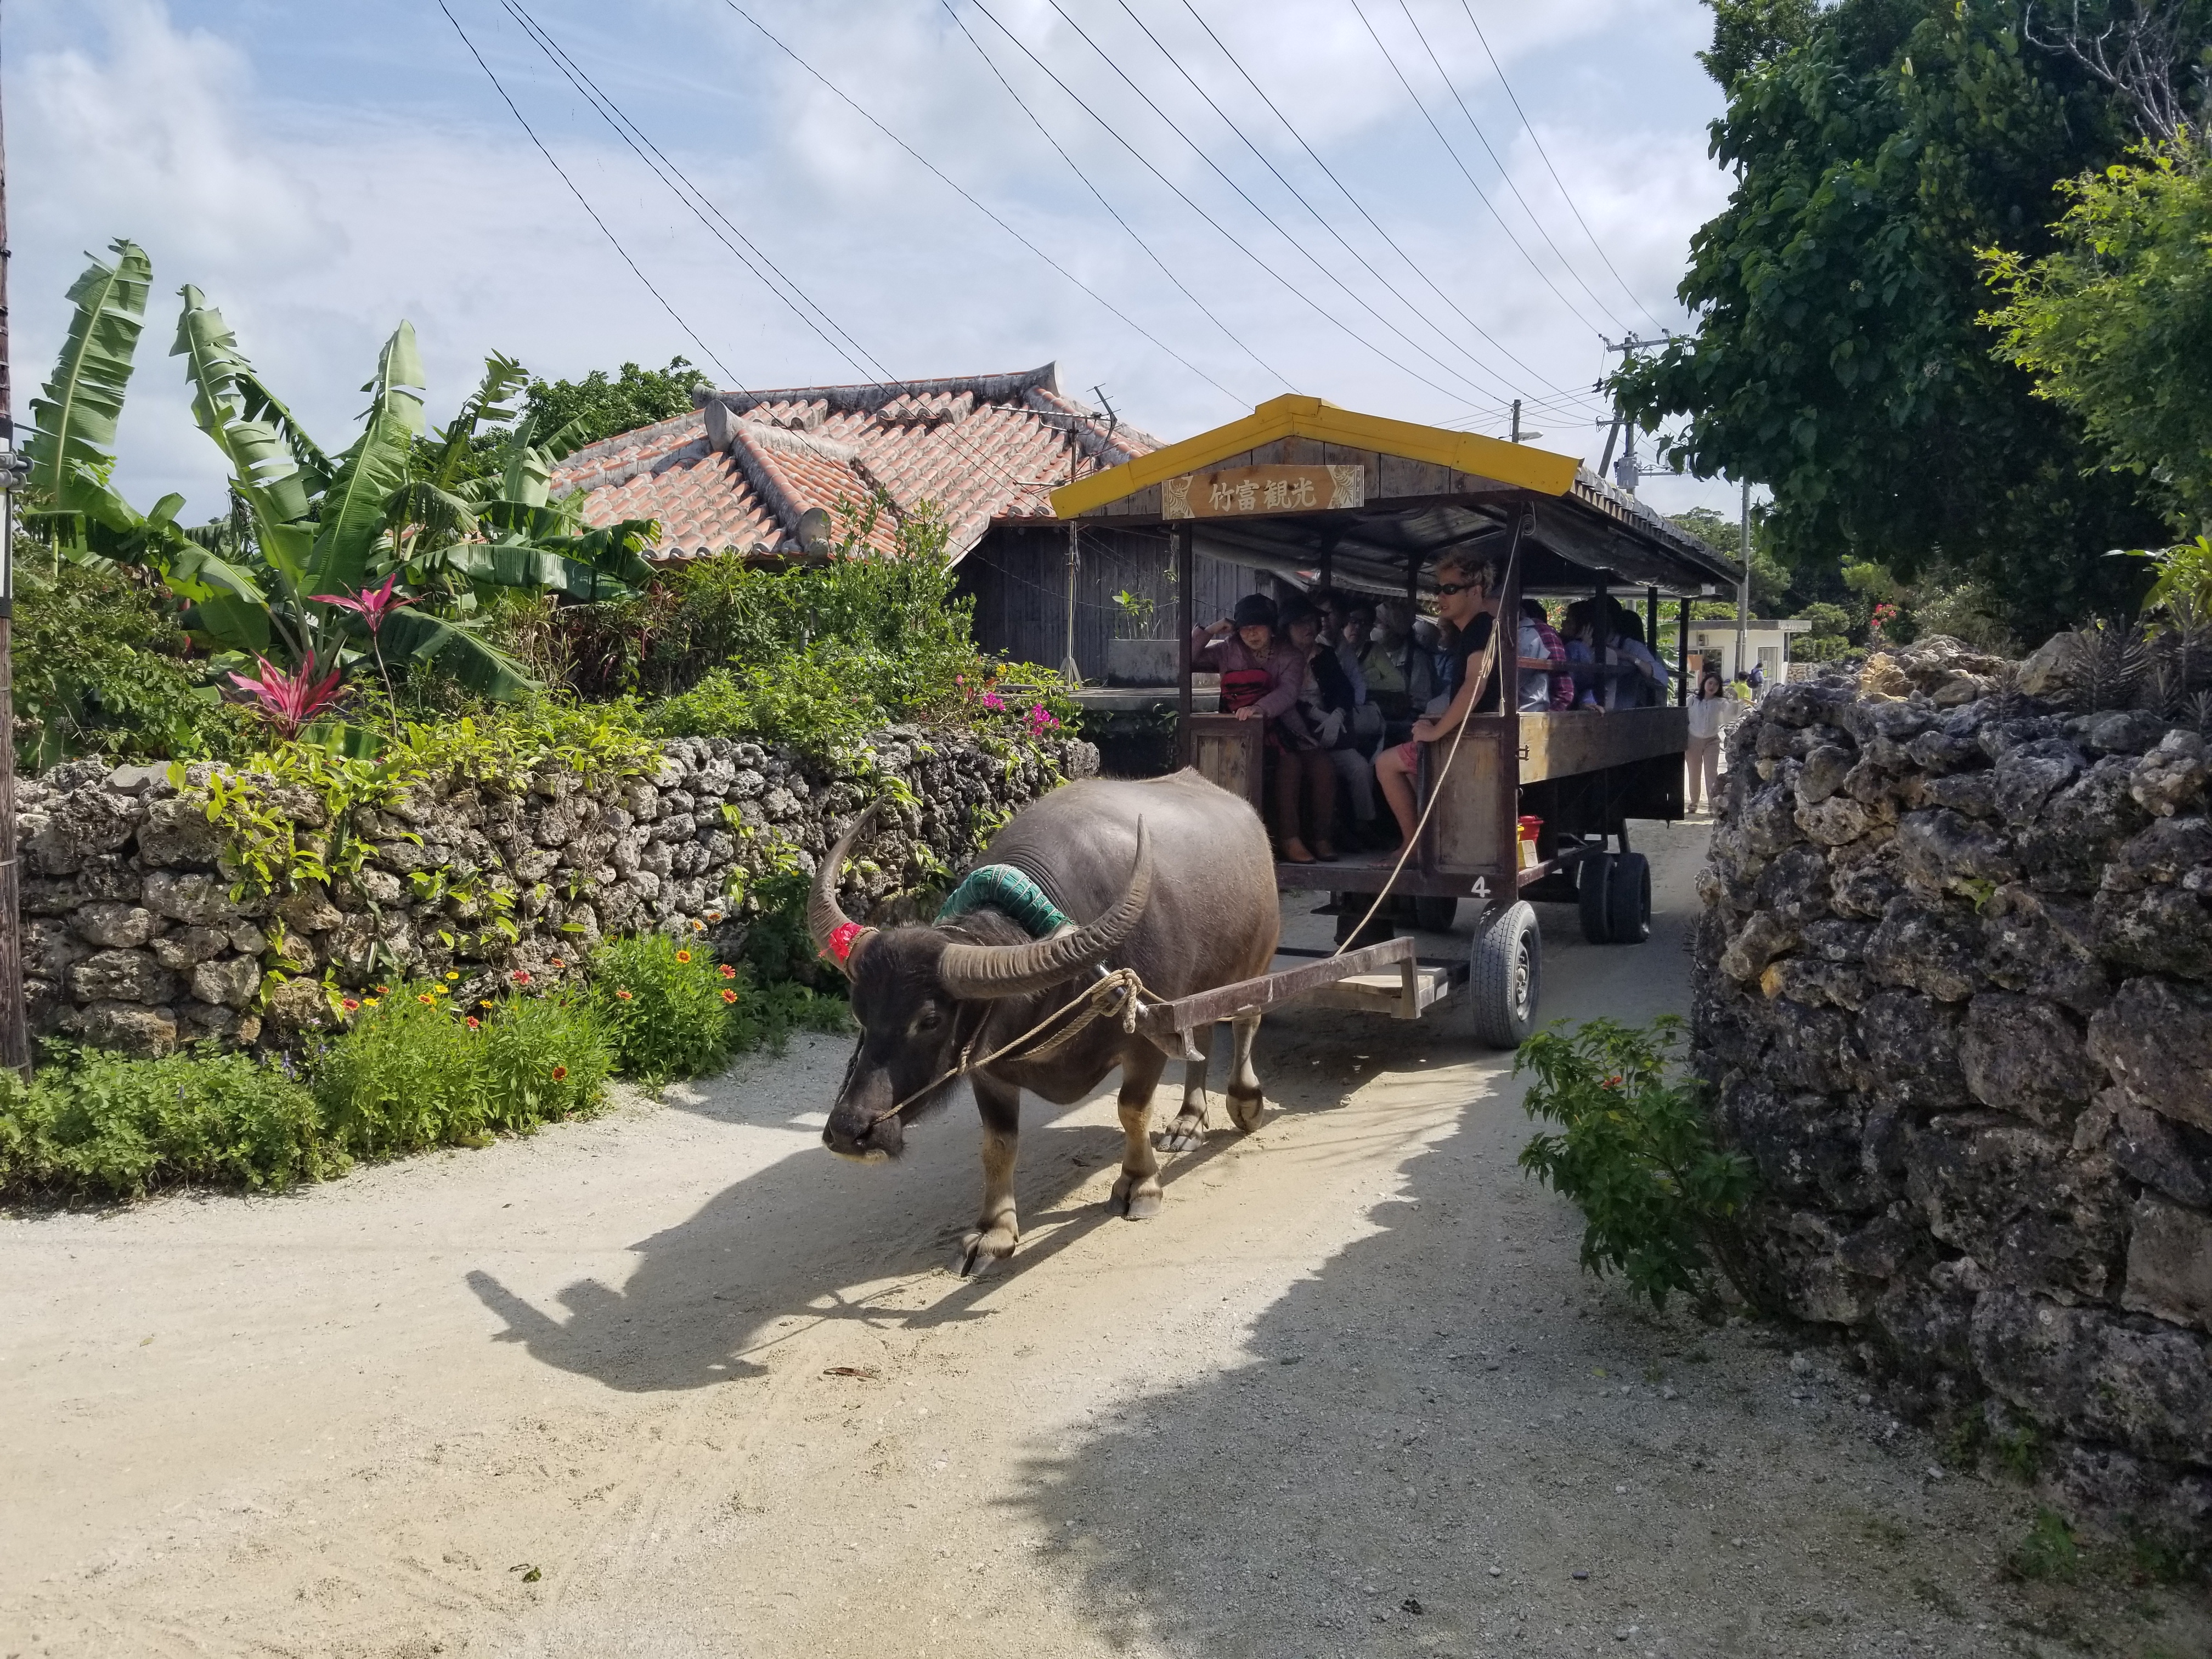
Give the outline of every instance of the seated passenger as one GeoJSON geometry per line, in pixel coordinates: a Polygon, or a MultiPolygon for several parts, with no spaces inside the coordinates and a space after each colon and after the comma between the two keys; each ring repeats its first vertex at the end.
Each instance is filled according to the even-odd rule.
{"type": "Polygon", "coordinates": [[[1469,659],[1479,659],[1491,640],[1495,601],[1491,593],[1494,574],[1491,565],[1473,552],[1450,549],[1440,556],[1437,566],[1438,615],[1453,631],[1449,647],[1441,657],[1438,690],[1413,729],[1412,740],[1382,751],[1376,761],[1376,774],[1404,839],[1411,841],[1416,823],[1416,788],[1420,744],[1450,736],[1469,714],[1497,708],[1497,678],[1494,673],[1474,676],[1469,659]]]}
{"type": "Polygon", "coordinates": [[[1334,768],[1301,721],[1296,707],[1307,678],[1304,654],[1277,633],[1278,609],[1265,595],[1252,594],[1239,601],[1231,617],[1192,632],[1191,655],[1193,671],[1220,673],[1222,708],[1241,719],[1267,721],[1266,758],[1276,833],[1285,860],[1302,864],[1336,858],[1329,841],[1334,803],[1334,768]],[[1303,793],[1316,845],[1310,851],[1301,835],[1300,799],[1303,793]]]}
{"type": "Polygon", "coordinates": [[[1532,598],[1522,600],[1524,617],[1534,629],[1542,645],[1543,653],[1554,666],[1547,678],[1550,693],[1547,706],[1551,711],[1559,712],[1571,708],[1575,700],[1575,688],[1572,675],[1560,671],[1567,660],[1567,649],[1559,633],[1553,629],[1543,605],[1532,598]]]}

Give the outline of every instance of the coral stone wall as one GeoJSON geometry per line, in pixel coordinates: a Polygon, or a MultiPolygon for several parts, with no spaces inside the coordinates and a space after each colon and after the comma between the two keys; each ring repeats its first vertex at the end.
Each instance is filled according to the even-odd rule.
{"type": "Polygon", "coordinates": [[[1777,690],[1730,734],[1730,782],[1705,873],[1696,942],[1695,1064],[1716,1087],[1723,1134],[1756,1163],[1764,1188],[1753,1231],[1780,1297],[1797,1317],[1840,1328],[1908,1405],[1982,1431],[2082,1508],[2201,1535],[2212,1528],[2212,870],[2206,745],[2198,734],[2145,711],[2073,714],[2010,690],[2009,667],[1942,640],[1830,678],[1777,690]]]}
{"type": "MultiPolygon", "coordinates": [[[[668,741],[655,774],[591,779],[550,768],[511,787],[463,778],[422,781],[381,808],[354,807],[345,827],[363,849],[358,871],[258,896],[240,893],[226,832],[207,815],[214,766],[194,764],[179,790],[164,769],[71,761],[19,786],[19,844],[27,987],[34,1030],[149,1056],[201,1037],[268,1046],[331,1024],[333,995],[403,975],[460,973],[457,995],[479,997],[526,973],[538,986],[560,981],[604,933],[699,929],[727,954],[742,945],[750,908],[729,895],[779,867],[811,871],[835,830],[864,802],[902,785],[910,804],[884,819],[848,880],[848,907],[863,915],[871,902],[965,860],[982,833],[1066,776],[1096,771],[1096,750],[1079,740],[1024,745],[897,729],[882,735],[854,766],[835,773],[782,750],[716,738],[668,741]]],[[[273,805],[310,834],[331,830],[324,799],[295,787],[272,791],[273,805]]]]}

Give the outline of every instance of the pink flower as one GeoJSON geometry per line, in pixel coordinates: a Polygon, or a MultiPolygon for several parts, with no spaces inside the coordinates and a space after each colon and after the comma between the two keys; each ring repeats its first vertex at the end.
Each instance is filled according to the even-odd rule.
{"type": "Polygon", "coordinates": [[[411,599],[395,599],[393,595],[397,580],[396,572],[378,588],[365,588],[353,597],[325,594],[310,596],[314,601],[353,612],[360,616],[373,636],[379,632],[382,623],[393,610],[416,602],[411,599]]]}
{"type": "Polygon", "coordinates": [[[343,671],[334,668],[320,680],[312,679],[313,665],[292,675],[275,667],[264,658],[257,658],[262,676],[258,679],[234,672],[230,677],[238,686],[252,694],[257,706],[279,725],[287,738],[295,736],[300,727],[337,699],[343,671]]]}

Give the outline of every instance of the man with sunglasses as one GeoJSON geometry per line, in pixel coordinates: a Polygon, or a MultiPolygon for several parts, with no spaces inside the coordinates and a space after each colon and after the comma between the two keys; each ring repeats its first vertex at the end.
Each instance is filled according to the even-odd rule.
{"type": "Polygon", "coordinates": [[[1496,607],[1493,566],[1472,552],[1452,549],[1438,558],[1437,596],[1439,617],[1453,630],[1443,661],[1443,680],[1423,715],[1413,726],[1412,740],[1383,750],[1376,760],[1376,775],[1405,841],[1412,839],[1417,817],[1415,785],[1421,744],[1449,735],[1472,713],[1495,710],[1498,679],[1494,669],[1479,686],[1471,680],[1469,659],[1478,659],[1490,641],[1496,607]]]}

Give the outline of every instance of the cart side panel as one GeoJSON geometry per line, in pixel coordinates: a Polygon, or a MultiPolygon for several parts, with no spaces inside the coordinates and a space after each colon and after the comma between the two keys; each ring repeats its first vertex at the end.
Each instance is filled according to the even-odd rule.
{"type": "Polygon", "coordinates": [[[1192,713],[1183,719],[1186,763],[1218,787],[1251,803],[1264,817],[1263,779],[1265,721],[1237,720],[1234,714],[1192,713]]]}
{"type": "Polygon", "coordinates": [[[1665,757],[1679,765],[1687,741],[1687,711],[1674,708],[1620,709],[1604,714],[1580,712],[1520,715],[1521,781],[1526,783],[1598,771],[1665,757]]]}
{"type": "MultiPolygon", "coordinates": [[[[1511,790],[1510,757],[1504,752],[1505,740],[1516,729],[1510,721],[1475,716],[1468,720],[1460,751],[1443,782],[1430,826],[1431,867],[1440,873],[1496,875],[1513,870],[1517,853],[1501,827],[1510,821],[1498,811],[1500,792],[1511,790]]],[[[1448,738],[1427,746],[1430,775],[1441,766],[1450,744],[1448,738]]]]}

